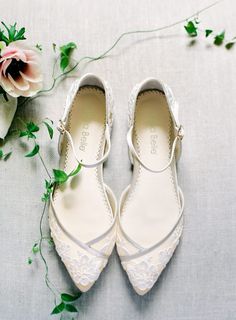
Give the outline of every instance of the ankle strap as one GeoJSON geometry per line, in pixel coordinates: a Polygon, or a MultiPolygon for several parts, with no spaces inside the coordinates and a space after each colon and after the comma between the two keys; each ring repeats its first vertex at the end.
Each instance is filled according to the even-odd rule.
{"type": "Polygon", "coordinates": [[[176,146],[177,146],[177,142],[182,140],[184,136],[184,131],[182,125],[178,126],[180,127],[176,127],[176,131],[177,133],[172,145],[171,152],[170,160],[169,161],[163,168],[157,169],[150,168],[149,166],[145,164],[136,151],[132,141],[133,131],[133,126],[131,126],[127,134],[127,141],[131,155],[135,157],[144,168],[151,172],[156,173],[160,173],[166,170],[171,164],[174,158],[176,146]]]}
{"type": "Polygon", "coordinates": [[[84,167],[91,168],[95,167],[101,164],[106,161],[110,152],[111,146],[110,135],[110,131],[109,126],[110,125],[106,124],[105,131],[105,135],[106,147],[105,145],[106,150],[102,158],[93,163],[84,163],[78,154],[76,153],[73,140],[71,135],[67,129],[65,123],[61,120],[59,120],[59,124],[57,128],[61,135],[66,135],[67,138],[70,145],[71,145],[72,151],[76,160],[79,164],[84,167]]]}

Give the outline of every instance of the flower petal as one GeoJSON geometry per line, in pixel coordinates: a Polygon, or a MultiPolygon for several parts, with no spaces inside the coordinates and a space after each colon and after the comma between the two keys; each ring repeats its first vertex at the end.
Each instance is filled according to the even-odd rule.
{"type": "Polygon", "coordinates": [[[9,74],[8,73],[8,77],[12,84],[18,89],[22,91],[26,91],[29,90],[30,87],[29,82],[25,81],[21,76],[16,79],[18,80],[14,80],[12,76],[9,74]]]}
{"type": "Polygon", "coordinates": [[[4,61],[3,60],[1,72],[3,72],[3,75],[6,76],[6,71],[9,65],[11,64],[12,60],[13,59],[8,59],[4,61]]]}
{"type": "Polygon", "coordinates": [[[25,79],[27,81],[34,82],[34,83],[43,81],[42,80],[42,75],[40,71],[36,66],[32,67],[27,66],[26,70],[24,72],[20,71],[19,72],[23,79],[25,79]]]}
{"type": "Polygon", "coordinates": [[[31,83],[29,82],[30,87],[29,90],[25,91],[23,91],[21,92],[21,96],[25,97],[29,97],[33,96],[39,92],[42,88],[42,82],[35,83],[31,83]]]}
{"type": "Polygon", "coordinates": [[[3,76],[1,78],[1,85],[6,92],[7,92],[14,89],[14,87],[12,83],[11,83],[9,79],[3,76]]]}

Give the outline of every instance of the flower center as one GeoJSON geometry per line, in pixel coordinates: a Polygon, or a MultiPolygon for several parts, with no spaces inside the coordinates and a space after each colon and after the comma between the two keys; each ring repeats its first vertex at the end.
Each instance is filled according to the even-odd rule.
{"type": "Polygon", "coordinates": [[[6,75],[10,74],[11,75],[13,79],[17,79],[20,75],[20,71],[22,72],[24,71],[27,64],[25,63],[21,60],[12,59],[12,61],[9,66],[8,66],[6,71],[6,75]]]}

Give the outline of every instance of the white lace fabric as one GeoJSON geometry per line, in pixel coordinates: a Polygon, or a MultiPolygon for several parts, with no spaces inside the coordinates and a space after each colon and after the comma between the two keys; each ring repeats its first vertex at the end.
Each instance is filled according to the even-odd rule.
{"type": "Polygon", "coordinates": [[[88,246],[87,250],[81,247],[76,244],[62,231],[55,218],[51,210],[50,209],[49,220],[51,234],[55,244],[55,247],[58,253],[66,267],[71,277],[75,283],[78,287],[82,285],[83,287],[91,286],[98,278],[102,270],[107,264],[108,258],[112,251],[114,247],[115,243],[115,228],[113,228],[109,234],[105,238],[101,240],[97,246],[97,250],[103,255],[95,255],[90,252],[88,246]]]}
{"type": "Polygon", "coordinates": [[[129,241],[126,240],[119,230],[116,243],[118,252],[121,258],[122,267],[125,269],[132,284],[140,294],[143,294],[150,290],[159,277],[162,272],[171,258],[175,250],[179,243],[183,228],[183,217],[174,231],[168,239],[159,247],[146,254],[144,248],[144,254],[142,254],[142,250],[139,250],[131,245],[129,241]],[[138,258],[131,259],[127,261],[122,261],[122,255],[127,257],[135,254],[142,255],[138,258]]]}

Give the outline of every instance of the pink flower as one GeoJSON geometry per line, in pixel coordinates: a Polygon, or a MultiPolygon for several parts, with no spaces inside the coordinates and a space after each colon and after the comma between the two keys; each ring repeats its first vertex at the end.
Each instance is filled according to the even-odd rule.
{"type": "Polygon", "coordinates": [[[10,43],[8,46],[3,47],[0,52],[0,86],[10,95],[14,97],[24,96],[25,97],[29,97],[35,95],[42,87],[42,74],[39,65],[39,53],[22,46],[22,44],[18,41],[10,43]]]}

